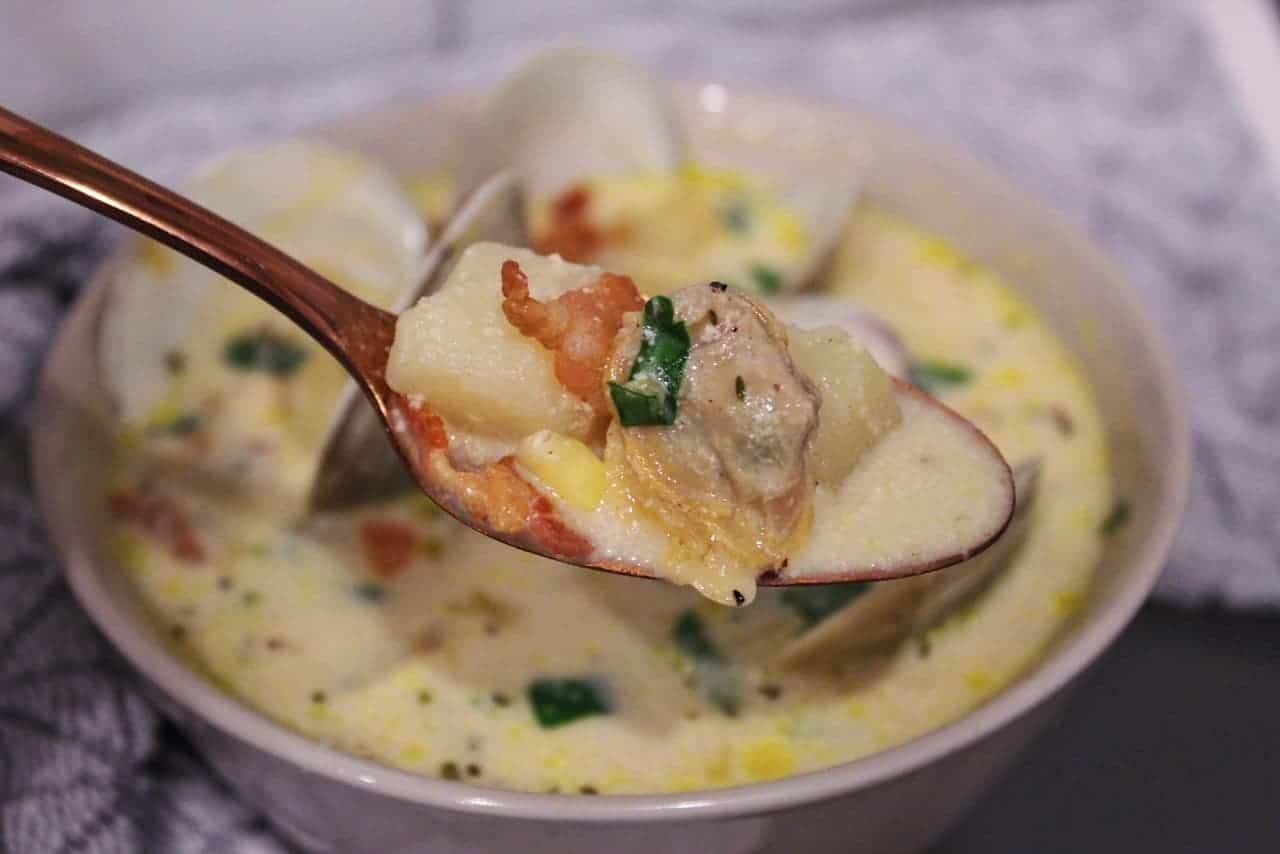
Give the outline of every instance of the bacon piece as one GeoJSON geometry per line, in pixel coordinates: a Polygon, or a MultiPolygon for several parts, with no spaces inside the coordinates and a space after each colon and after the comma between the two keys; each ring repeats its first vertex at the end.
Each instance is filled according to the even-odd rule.
{"type": "Polygon", "coordinates": [[[568,261],[579,263],[588,262],[604,242],[604,235],[588,218],[590,194],[587,188],[580,184],[568,189],[552,203],[549,229],[535,241],[534,248],[541,255],[557,254],[568,261]]]}
{"type": "Polygon", "coordinates": [[[360,536],[365,562],[374,574],[383,579],[393,578],[409,566],[419,540],[417,531],[411,526],[394,520],[370,519],[361,524],[360,536]]]}
{"type": "Polygon", "coordinates": [[[521,477],[515,466],[515,459],[509,456],[474,471],[462,471],[454,468],[447,455],[448,437],[442,419],[426,406],[415,406],[405,400],[399,408],[405,414],[408,429],[421,440],[417,462],[420,476],[456,499],[469,518],[499,534],[524,535],[535,541],[538,547],[569,558],[587,558],[592,552],[591,543],[566,525],[559,517],[552,502],[521,477]]]}
{"type": "Polygon", "coordinates": [[[523,334],[534,339],[555,354],[555,371],[557,379],[567,390],[590,405],[598,417],[607,418],[612,413],[604,392],[604,369],[625,314],[642,310],[644,302],[635,284],[629,277],[606,273],[589,287],[567,292],[545,304],[530,295],[528,278],[515,260],[507,260],[502,267],[503,312],[508,321],[523,334]]]}
{"type": "Polygon", "coordinates": [[[135,523],[149,535],[161,543],[175,558],[192,563],[200,563],[206,559],[206,549],[196,534],[183,510],[169,498],[137,490],[122,490],[112,493],[108,498],[108,506],[111,513],[119,519],[135,523]]]}

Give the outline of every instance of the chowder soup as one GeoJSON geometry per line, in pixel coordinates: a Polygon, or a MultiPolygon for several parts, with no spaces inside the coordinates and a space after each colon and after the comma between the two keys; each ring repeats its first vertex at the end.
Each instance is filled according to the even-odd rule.
{"type": "Polygon", "coordinates": [[[1041,460],[1040,492],[1028,537],[994,584],[906,638],[801,670],[773,666],[775,650],[867,591],[860,585],[762,591],[750,607],[721,608],[686,588],[584,571],[521,553],[464,529],[417,494],[351,512],[302,522],[260,493],[265,466],[279,483],[301,482],[321,438],[298,427],[323,421],[338,390],[311,391],[312,374],[329,358],[300,333],[268,326],[269,309],[238,324],[218,346],[152,354],[176,387],[205,389],[199,397],[176,392],[121,425],[109,495],[115,551],[174,650],[222,689],[291,729],[349,752],[418,773],[508,789],[585,794],[654,793],[738,785],[828,767],[902,743],[965,714],[1027,670],[1082,602],[1101,551],[1111,499],[1105,433],[1091,392],[1071,356],[1040,317],[1003,282],[945,244],[884,212],[863,208],[853,219],[826,287],[829,296],[854,300],[892,323],[912,353],[914,378],[983,429],[1010,461],[1041,460]],[[242,342],[243,329],[268,330],[242,342]]]}

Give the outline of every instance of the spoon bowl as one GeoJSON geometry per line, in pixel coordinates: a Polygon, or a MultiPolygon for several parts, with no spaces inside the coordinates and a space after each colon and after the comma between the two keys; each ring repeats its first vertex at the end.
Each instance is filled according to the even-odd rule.
{"type": "MultiPolygon", "coordinates": [[[[544,518],[528,520],[522,527],[500,527],[469,510],[464,496],[445,485],[431,464],[433,455],[422,431],[423,409],[389,388],[385,377],[388,355],[396,334],[396,315],[364,302],[275,247],[195,203],[18,115],[0,109],[0,170],[102,214],[160,242],[233,281],[268,302],[326,348],[351,375],[369,400],[398,452],[426,494],[465,524],[511,545],[565,562],[634,576],[656,577],[655,568],[612,557],[599,557],[564,543],[582,543],[582,537],[556,536],[569,529],[563,524],[550,535],[544,518]]],[[[884,565],[846,566],[814,576],[792,571],[766,573],[760,583],[779,585],[881,579],[916,574],[952,565],[975,555],[999,538],[1013,513],[1013,486],[1008,467],[988,440],[967,421],[908,384],[898,381],[898,398],[919,407],[932,408],[961,431],[968,431],[1003,467],[1008,511],[957,549],[884,565]]]]}

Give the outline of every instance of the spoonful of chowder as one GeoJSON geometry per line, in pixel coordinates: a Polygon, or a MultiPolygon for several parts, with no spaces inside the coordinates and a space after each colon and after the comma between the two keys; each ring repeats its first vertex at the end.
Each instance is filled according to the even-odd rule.
{"type": "Polygon", "coordinates": [[[274,247],[193,202],[16,115],[0,110],[0,169],[122,222],[224,275],[276,307],[329,350],[360,385],[419,484],[432,499],[474,529],[510,544],[568,563],[692,585],[716,601],[742,605],[754,598],[756,584],[799,584],[897,577],[949,566],[978,553],[998,537],[1013,513],[1013,487],[1008,465],[974,426],[912,387],[889,379],[859,345],[838,329],[788,330],[760,301],[714,281],[647,299],[627,277],[494,243],[474,244],[463,254],[442,286],[398,317],[364,302],[274,247]]]}

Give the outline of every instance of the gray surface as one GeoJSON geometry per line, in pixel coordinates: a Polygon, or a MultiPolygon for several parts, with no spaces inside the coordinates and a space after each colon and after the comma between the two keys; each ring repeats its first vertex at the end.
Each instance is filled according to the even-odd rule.
{"type": "Polygon", "coordinates": [[[1085,675],[1061,722],[1046,734],[993,792],[931,854],[961,854],[999,852],[1221,852],[1274,854],[1280,847],[1280,617],[1193,613],[1158,605],[1146,607],[1116,645],[1085,675]]]}

